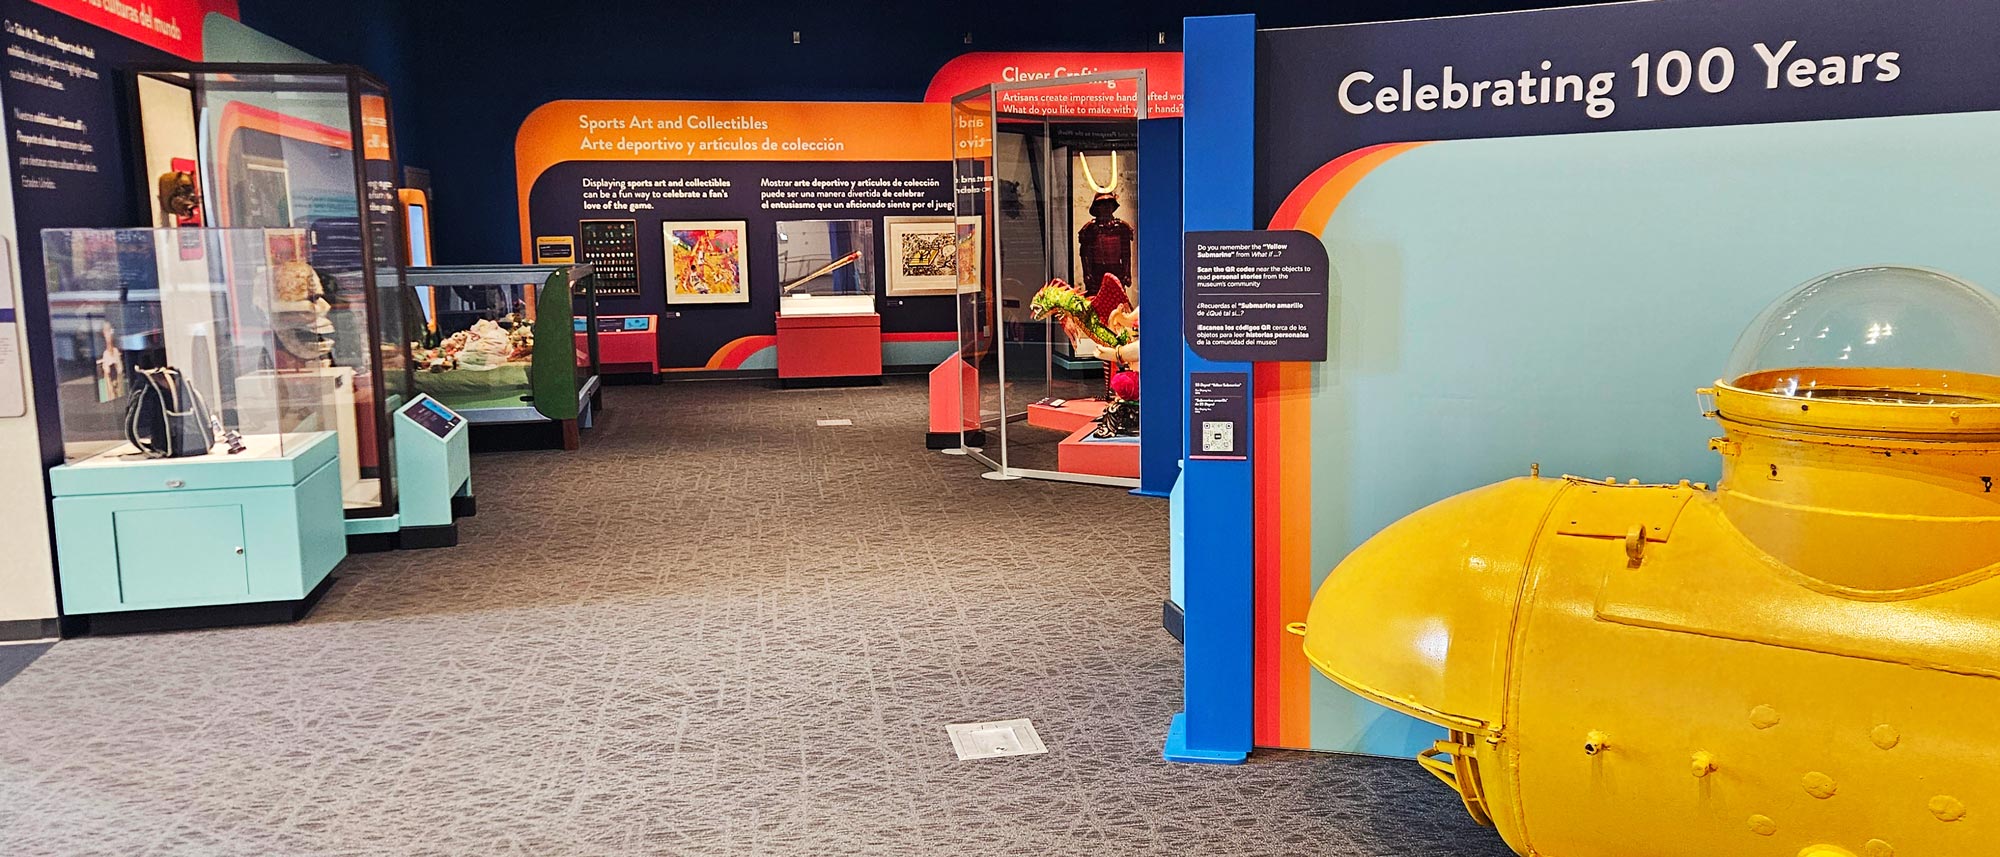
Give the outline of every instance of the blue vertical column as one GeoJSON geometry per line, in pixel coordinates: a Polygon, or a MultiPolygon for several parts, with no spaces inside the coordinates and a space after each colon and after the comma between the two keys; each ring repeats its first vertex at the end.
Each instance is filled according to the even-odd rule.
{"type": "MultiPolygon", "coordinates": [[[[1183,531],[1185,634],[1184,657],[1185,710],[1173,719],[1163,755],[1170,761],[1237,764],[1247,759],[1253,741],[1253,486],[1251,461],[1186,461],[1182,472],[1185,524],[1183,531]]],[[[1256,18],[1236,16],[1186,18],[1184,36],[1186,93],[1183,147],[1183,218],[1185,231],[1253,229],[1256,18]]],[[[1206,361],[1183,345],[1184,371],[1177,393],[1187,414],[1190,385],[1186,372],[1251,372],[1251,364],[1206,361]]],[[[1188,439],[1181,429],[1184,460],[1188,439]]]]}
{"type": "Polygon", "coordinates": [[[1182,382],[1182,174],[1182,121],[1178,119],[1152,119],[1139,123],[1139,185],[1138,300],[1144,329],[1154,333],[1141,337],[1141,486],[1132,493],[1166,498],[1177,480],[1186,423],[1179,390],[1182,382]]]}

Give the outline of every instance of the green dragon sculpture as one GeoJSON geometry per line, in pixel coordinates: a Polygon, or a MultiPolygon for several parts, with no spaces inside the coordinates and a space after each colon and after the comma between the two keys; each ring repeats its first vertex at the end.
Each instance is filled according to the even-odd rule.
{"type": "Polygon", "coordinates": [[[1139,353],[1137,312],[1118,277],[1106,273],[1096,295],[1090,297],[1058,277],[1039,290],[1030,303],[1030,318],[1039,320],[1052,317],[1060,321],[1079,355],[1094,357],[1105,365],[1107,405],[1092,435],[1101,438],[1137,435],[1139,406],[1135,389],[1120,395],[1114,376],[1137,372],[1139,353]]]}
{"type": "Polygon", "coordinates": [[[1066,329],[1074,323],[1075,331],[1100,346],[1115,349],[1128,344],[1134,338],[1136,331],[1116,329],[1111,326],[1106,318],[1101,317],[1089,298],[1077,291],[1062,279],[1055,279],[1037,292],[1030,305],[1031,318],[1038,320],[1052,316],[1065,323],[1066,329]]]}
{"type": "Polygon", "coordinates": [[[1036,293],[1030,304],[1030,317],[1036,320],[1053,317],[1062,323],[1066,333],[1084,355],[1094,357],[1115,368],[1138,369],[1138,315],[1120,281],[1114,275],[1106,274],[1096,296],[1087,296],[1060,278],[1052,280],[1036,293]]]}

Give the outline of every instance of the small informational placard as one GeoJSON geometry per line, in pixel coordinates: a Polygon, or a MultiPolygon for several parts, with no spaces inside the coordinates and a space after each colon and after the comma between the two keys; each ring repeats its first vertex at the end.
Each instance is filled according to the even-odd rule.
{"type": "Polygon", "coordinates": [[[26,414],[25,373],[26,356],[21,346],[21,333],[15,305],[15,286],[10,262],[12,258],[11,245],[0,239],[0,418],[19,418],[26,414]]]}
{"type": "Polygon", "coordinates": [[[1330,268],[1325,248],[1316,236],[1297,230],[1189,232],[1184,236],[1185,339],[1193,350],[1205,359],[1230,362],[1325,361],[1328,353],[1328,303],[1330,268]]]}
{"type": "Polygon", "coordinates": [[[1189,458],[1204,460],[1247,460],[1249,447],[1246,435],[1250,408],[1250,383],[1248,374],[1239,372],[1194,372],[1189,374],[1190,383],[1189,436],[1192,440],[1189,458]]]}
{"type": "Polygon", "coordinates": [[[463,420],[460,416],[428,397],[423,397],[405,407],[402,412],[410,420],[439,438],[444,440],[463,420]]]}
{"type": "Polygon", "coordinates": [[[0,418],[17,418],[25,415],[26,411],[24,376],[25,372],[25,362],[20,345],[20,334],[15,311],[10,305],[0,309],[0,418]]]}
{"type": "MultiPolygon", "coordinates": [[[[637,316],[597,316],[596,329],[601,333],[616,333],[645,332],[652,329],[654,316],[648,315],[637,316]]],[[[582,317],[573,318],[573,332],[584,333],[590,329],[588,320],[582,317]]]]}
{"type": "Polygon", "coordinates": [[[567,264],[574,263],[576,259],[574,237],[564,235],[562,236],[537,236],[535,245],[536,249],[536,261],[540,264],[567,264]]]}

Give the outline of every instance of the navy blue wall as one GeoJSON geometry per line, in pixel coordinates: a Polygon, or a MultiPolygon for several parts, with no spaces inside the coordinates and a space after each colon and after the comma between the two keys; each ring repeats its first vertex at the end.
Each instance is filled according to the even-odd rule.
{"type": "Polygon", "coordinates": [[[391,85],[403,162],[433,171],[436,257],[446,263],[519,261],[512,151],[514,133],[527,113],[547,101],[569,98],[656,98],[774,100],[917,100],[935,71],[951,58],[970,51],[1037,50],[1179,50],[1182,17],[1255,11],[1264,27],[1434,16],[1583,3],[1579,0],[1355,0],[1351,2],[1196,2],[1188,0],[921,2],[844,2],[777,0],[727,3],[543,0],[354,0],[341,4],[302,3],[297,0],[240,0],[243,23],[330,61],[364,65],[391,85]]]}

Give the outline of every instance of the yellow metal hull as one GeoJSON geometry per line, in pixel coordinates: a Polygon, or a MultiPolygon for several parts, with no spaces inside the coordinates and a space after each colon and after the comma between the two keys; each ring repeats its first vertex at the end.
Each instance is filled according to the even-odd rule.
{"type": "Polygon", "coordinates": [[[1826,583],[1782,565],[1738,531],[1717,495],[1689,486],[1636,486],[1530,477],[1481,489],[1418,512],[1362,547],[1329,579],[1314,602],[1305,647],[1316,668],[1354,691],[1455,731],[1425,763],[1461,792],[1474,816],[1490,822],[1520,854],[1577,857],[2000,855],[2000,761],[1985,742],[2000,696],[2000,564],[1913,589],[1863,592],[1826,583]]]}
{"type": "Polygon", "coordinates": [[[1321,672],[1359,694],[1453,730],[1420,760],[1520,854],[1555,857],[1977,857],[2000,854],[2000,757],[1989,742],[2000,694],[2000,300],[1946,274],[1905,267],[1871,267],[1828,274],[1794,290],[1754,322],[1730,359],[1730,381],[1701,392],[1725,433],[1709,444],[1723,459],[1719,487],[1528,477],[1472,491],[1412,514],[1355,551],[1322,585],[1304,629],[1306,655],[1321,672]]]}

